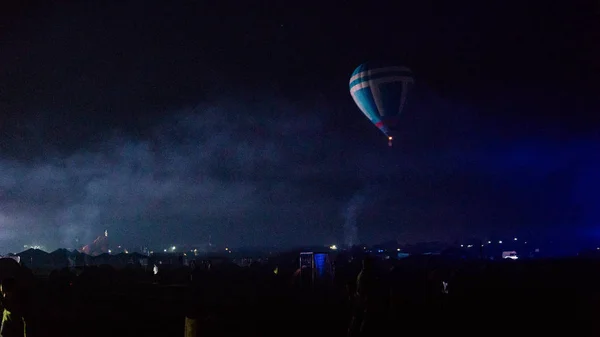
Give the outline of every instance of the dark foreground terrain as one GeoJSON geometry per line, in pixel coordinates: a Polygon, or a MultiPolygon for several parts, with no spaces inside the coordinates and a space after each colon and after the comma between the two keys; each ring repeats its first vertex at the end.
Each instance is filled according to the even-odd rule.
{"type": "MultiPolygon", "coordinates": [[[[351,316],[359,312],[351,296],[360,265],[356,263],[338,265],[335,278],[310,287],[293,278],[294,269],[280,266],[278,274],[273,273],[273,265],[248,268],[227,267],[192,271],[186,268],[161,271],[157,276],[136,267],[118,271],[108,267],[89,267],[76,277],[73,271],[63,270],[43,279],[20,276],[29,307],[28,336],[178,336],[184,335],[185,316],[198,318],[198,336],[346,336],[351,316]]],[[[403,334],[419,332],[424,335],[458,333],[464,335],[499,334],[502,330],[514,335],[552,333],[564,328],[571,334],[592,335],[598,332],[600,296],[600,262],[594,259],[539,260],[521,261],[452,261],[437,257],[421,257],[377,263],[378,282],[373,287],[377,305],[371,307],[371,320],[377,328],[373,334],[403,334]],[[446,292],[441,282],[447,282],[446,292]]]]}

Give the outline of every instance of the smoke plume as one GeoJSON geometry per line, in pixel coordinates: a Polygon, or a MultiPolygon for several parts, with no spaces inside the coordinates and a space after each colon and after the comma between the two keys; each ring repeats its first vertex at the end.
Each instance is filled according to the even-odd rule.
{"type": "Polygon", "coordinates": [[[353,196],[347,205],[343,213],[345,220],[343,228],[344,230],[344,243],[346,247],[351,247],[357,243],[358,235],[357,223],[356,219],[359,213],[362,209],[364,205],[366,198],[362,191],[354,194],[353,196]]]}

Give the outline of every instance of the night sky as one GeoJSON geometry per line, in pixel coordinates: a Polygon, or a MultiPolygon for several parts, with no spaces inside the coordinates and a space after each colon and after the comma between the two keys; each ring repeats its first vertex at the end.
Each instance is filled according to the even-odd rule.
{"type": "Polygon", "coordinates": [[[356,221],[360,241],[370,243],[392,240],[408,242],[554,233],[600,239],[600,94],[600,4],[596,1],[475,1],[412,1],[336,1],[304,2],[282,1],[3,1],[0,10],[0,251],[19,250],[27,243],[53,248],[73,246],[74,238],[86,242],[108,230],[113,242],[154,247],[208,241],[234,247],[341,243],[345,221],[356,221]],[[363,61],[389,59],[412,68],[417,83],[401,118],[400,135],[390,149],[385,138],[356,107],[348,91],[349,74],[363,61]]]}

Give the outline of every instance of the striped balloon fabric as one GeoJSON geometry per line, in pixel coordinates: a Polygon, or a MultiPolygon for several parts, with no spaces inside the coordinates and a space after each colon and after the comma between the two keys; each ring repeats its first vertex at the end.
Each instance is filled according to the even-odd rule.
{"type": "Polygon", "coordinates": [[[399,116],[405,106],[409,90],[414,83],[414,79],[411,70],[407,67],[373,63],[366,63],[357,67],[351,76],[349,85],[351,94],[355,102],[360,109],[369,119],[374,124],[390,139],[390,145],[397,125],[399,116]]]}

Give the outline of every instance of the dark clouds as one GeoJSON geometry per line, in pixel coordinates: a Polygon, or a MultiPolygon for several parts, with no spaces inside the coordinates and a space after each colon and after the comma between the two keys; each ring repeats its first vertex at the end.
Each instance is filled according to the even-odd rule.
{"type": "MultiPolygon", "coordinates": [[[[317,153],[315,140],[320,130],[319,117],[313,113],[307,114],[291,113],[294,108],[285,104],[269,107],[286,117],[256,118],[240,103],[217,107],[199,107],[176,113],[141,139],[122,135],[114,135],[88,149],[82,148],[65,157],[47,158],[33,162],[6,160],[2,161],[2,214],[11,220],[3,223],[7,233],[27,233],[40,241],[66,245],[77,236],[87,240],[107,227],[118,239],[138,243],[149,240],[159,243],[193,238],[202,242],[209,234],[237,244],[277,243],[284,229],[278,221],[311,213],[308,207],[321,201],[317,195],[309,198],[302,195],[314,191],[315,186],[310,186],[318,173],[303,170],[310,162],[309,152],[317,153]],[[158,240],[162,226],[168,234],[158,240]],[[305,179],[307,185],[298,182],[298,178],[305,179]]],[[[317,210],[316,219],[322,214],[317,210]]]]}
{"type": "MultiPolygon", "coordinates": [[[[232,245],[291,244],[341,242],[343,219],[340,213],[355,193],[368,189],[371,193],[357,216],[360,236],[369,240],[384,240],[391,235],[404,241],[448,238],[464,235],[487,235],[491,231],[509,232],[586,223],[598,216],[587,196],[593,194],[593,173],[599,166],[596,157],[599,144],[592,139],[556,142],[541,138],[515,139],[509,143],[490,138],[475,124],[454,132],[471,134],[478,143],[462,146],[458,143],[439,143],[430,148],[419,133],[406,132],[406,146],[389,149],[365,119],[361,133],[374,133],[372,140],[346,140],[341,131],[324,132],[329,106],[325,104],[299,108],[283,100],[274,100],[266,93],[265,99],[246,104],[243,98],[228,97],[219,105],[200,104],[193,108],[173,112],[139,138],[116,132],[90,146],[82,147],[66,155],[44,156],[32,161],[5,159],[0,162],[2,244],[43,244],[53,247],[71,245],[75,237],[88,241],[107,228],[115,240],[131,245],[150,244],[158,246],[182,242],[204,242],[210,234],[214,240],[232,245]]],[[[439,102],[428,107],[432,112],[444,108],[459,111],[461,105],[439,102]]]]}

